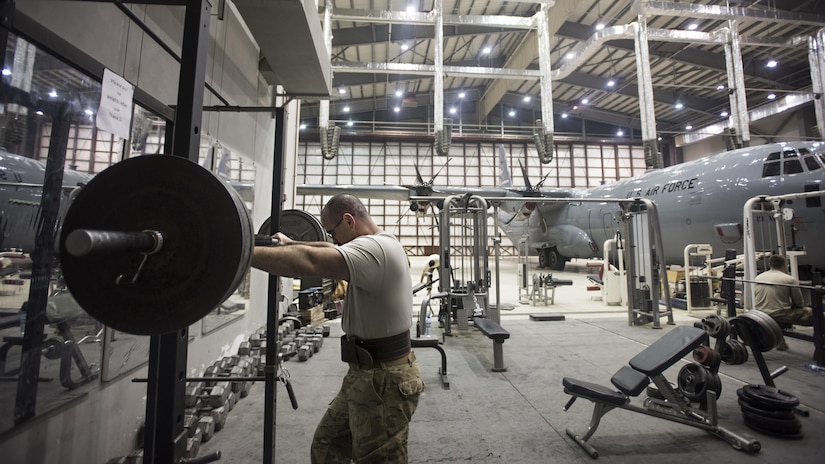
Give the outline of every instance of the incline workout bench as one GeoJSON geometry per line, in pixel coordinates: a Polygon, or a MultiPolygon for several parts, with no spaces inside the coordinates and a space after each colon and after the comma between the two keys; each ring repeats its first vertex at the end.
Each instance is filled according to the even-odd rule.
{"type": "Polygon", "coordinates": [[[587,442],[596,431],[602,417],[613,408],[624,409],[702,429],[726,441],[735,448],[750,453],[758,452],[762,446],[758,441],[745,439],[717,425],[716,392],[707,390],[707,412],[703,414],[690,406],[691,402],[664,377],[663,372],[700,345],[708,343],[705,330],[689,326],[678,326],[635,356],[611,377],[611,382],[619,391],[597,384],[569,378],[563,378],[564,392],[573,396],[563,408],[566,412],[579,396],[595,403],[591,421],[584,435],[579,435],[568,428],[565,432],[594,459],[598,457],[598,452],[587,442]],[[642,407],[631,404],[631,397],[638,396],[652,380],[664,399],[647,398],[642,407]]]}

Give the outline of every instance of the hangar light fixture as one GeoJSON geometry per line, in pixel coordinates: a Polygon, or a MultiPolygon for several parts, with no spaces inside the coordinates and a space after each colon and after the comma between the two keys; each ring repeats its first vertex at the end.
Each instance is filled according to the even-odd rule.
{"type": "Polygon", "coordinates": [[[401,90],[396,90],[395,95],[396,97],[400,97],[403,96],[403,91],[401,90]]]}
{"type": "Polygon", "coordinates": [[[307,127],[308,126],[304,123],[301,123],[299,127],[300,130],[305,130],[307,127]]]}
{"type": "Polygon", "coordinates": [[[720,114],[720,116],[724,118],[729,116],[729,115],[728,111],[722,111],[720,114]]]}
{"type": "Polygon", "coordinates": [[[349,106],[345,106],[343,109],[344,112],[348,112],[350,111],[350,107],[349,106]]]}
{"type": "Polygon", "coordinates": [[[338,94],[346,94],[346,88],[342,87],[340,87],[338,92],[340,93],[338,94]]]}
{"type": "Polygon", "coordinates": [[[693,129],[693,126],[689,124],[685,126],[685,130],[689,131],[693,129]]]}
{"type": "Polygon", "coordinates": [[[678,109],[682,109],[684,107],[683,103],[679,102],[676,102],[675,104],[675,108],[678,109]]]}
{"type": "Polygon", "coordinates": [[[778,61],[774,60],[775,59],[771,59],[766,62],[766,66],[769,68],[774,68],[779,65],[778,61]]]}
{"type": "Polygon", "coordinates": [[[416,7],[413,5],[408,5],[406,8],[406,12],[410,13],[414,13],[416,11],[416,7]]]}
{"type": "Polygon", "coordinates": [[[717,84],[716,90],[721,90],[719,91],[725,90],[726,86],[723,84],[719,84],[718,86],[717,84]]]}
{"type": "Polygon", "coordinates": [[[408,46],[405,42],[403,45],[402,43],[400,47],[402,51],[405,51],[409,49],[409,44],[408,46]]]}
{"type": "Polygon", "coordinates": [[[773,100],[777,97],[775,93],[771,93],[767,95],[767,99],[769,100],[773,100]]]}
{"type": "Polygon", "coordinates": [[[523,97],[523,101],[525,102],[529,102],[531,101],[531,97],[530,95],[526,95],[523,97]]]}
{"type": "Polygon", "coordinates": [[[58,95],[56,91],[57,90],[53,90],[47,95],[52,98],[56,98],[58,95]]]}
{"type": "Polygon", "coordinates": [[[569,52],[564,56],[568,59],[573,59],[575,57],[575,53],[571,52],[569,52]]]}
{"type": "Polygon", "coordinates": [[[595,25],[595,29],[598,31],[603,30],[605,26],[604,24],[600,22],[595,25]]]}
{"type": "Polygon", "coordinates": [[[491,53],[491,47],[487,46],[482,49],[482,53],[486,55],[491,53]]]}
{"type": "Polygon", "coordinates": [[[400,107],[396,106],[393,110],[397,113],[400,112],[400,107]]]}
{"type": "Polygon", "coordinates": [[[452,114],[456,114],[457,110],[455,107],[451,107],[450,109],[449,107],[449,113],[452,114]]]}
{"type": "Polygon", "coordinates": [[[568,114],[566,113],[562,113],[561,116],[564,120],[565,119],[568,117],[568,114]]]}
{"type": "Polygon", "coordinates": [[[516,111],[512,109],[508,113],[510,117],[515,117],[516,115],[516,111]]]}
{"type": "Polygon", "coordinates": [[[12,71],[7,68],[3,68],[2,73],[3,76],[8,76],[12,74],[11,72],[12,71]]]}
{"type": "Polygon", "coordinates": [[[688,25],[687,29],[692,31],[697,29],[698,28],[698,24],[694,22],[692,22],[688,25]]]}
{"type": "Polygon", "coordinates": [[[623,137],[624,135],[624,134],[623,130],[619,129],[616,134],[619,137],[623,137]]]}
{"type": "Polygon", "coordinates": [[[42,116],[44,115],[44,112],[41,110],[37,110],[36,113],[37,115],[42,116]]]}
{"type": "Polygon", "coordinates": [[[458,96],[461,99],[465,98],[466,95],[463,91],[459,93],[458,96]]]}
{"type": "Polygon", "coordinates": [[[582,97],[581,102],[583,105],[587,105],[589,103],[589,99],[587,98],[583,98],[582,97]]]}
{"type": "Polygon", "coordinates": [[[353,126],[353,121],[351,120],[349,120],[346,125],[349,127],[353,126]]]}
{"type": "Polygon", "coordinates": [[[609,79],[606,85],[609,87],[614,87],[615,85],[615,80],[613,79],[609,79]]]}

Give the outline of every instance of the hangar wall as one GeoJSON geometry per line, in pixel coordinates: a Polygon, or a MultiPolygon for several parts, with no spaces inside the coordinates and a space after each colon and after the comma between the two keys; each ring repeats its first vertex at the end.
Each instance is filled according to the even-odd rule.
{"type": "MultiPolygon", "coordinates": [[[[435,175],[433,186],[470,187],[491,187],[502,186],[499,158],[499,147],[503,145],[507,158],[509,175],[515,188],[524,188],[525,182],[519,165],[523,165],[533,187],[545,179],[542,185],[546,188],[591,187],[640,174],[645,170],[644,150],[642,146],[629,143],[600,144],[580,142],[556,142],[555,157],[550,164],[541,164],[533,142],[494,141],[474,142],[453,141],[448,156],[437,156],[431,142],[384,141],[380,142],[341,142],[337,155],[332,161],[323,158],[319,144],[302,136],[298,149],[297,182],[305,184],[346,185],[413,185],[416,181],[416,168],[420,173],[423,181],[427,182],[435,175]]],[[[396,201],[371,199],[364,201],[380,227],[397,235],[411,255],[430,255],[438,244],[438,232],[433,211],[412,213],[408,204],[396,201]]],[[[318,215],[327,197],[306,196],[298,199],[297,207],[318,215]]],[[[502,253],[516,255],[515,246],[503,235],[502,240],[502,253]]],[[[489,223],[488,237],[496,235],[492,219],[489,223]]]]}

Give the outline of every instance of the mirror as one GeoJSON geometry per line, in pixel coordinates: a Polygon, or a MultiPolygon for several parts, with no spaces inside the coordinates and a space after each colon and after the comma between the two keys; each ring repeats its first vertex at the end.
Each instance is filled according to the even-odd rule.
{"type": "MultiPolygon", "coordinates": [[[[254,190],[255,168],[254,164],[237,155],[217,141],[207,136],[201,138],[201,164],[206,167],[210,167],[215,174],[226,180],[242,200],[251,214],[254,198],[254,190]]],[[[248,271],[236,290],[220,305],[202,319],[201,331],[204,336],[242,317],[246,312],[249,300],[249,281],[250,271],[248,271]]]]}

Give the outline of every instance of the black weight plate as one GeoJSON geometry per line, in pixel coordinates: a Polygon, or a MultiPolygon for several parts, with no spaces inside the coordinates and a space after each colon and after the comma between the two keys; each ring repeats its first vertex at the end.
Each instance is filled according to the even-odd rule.
{"type": "Polygon", "coordinates": [[[762,428],[779,433],[787,434],[791,434],[799,432],[802,426],[801,422],[795,417],[788,419],[784,419],[772,418],[748,412],[743,410],[742,413],[743,417],[748,421],[762,428]]]}
{"type": "Polygon", "coordinates": [[[246,209],[239,197],[227,184],[199,165],[183,158],[167,155],[148,155],[124,160],[96,175],[79,193],[67,212],[60,237],[61,265],[68,286],[78,303],[90,314],[106,325],[124,332],[145,335],[168,333],[186,327],[211,311],[235,290],[249,266],[252,250],[252,226],[246,209]],[[78,229],[88,229],[130,232],[156,229],[164,235],[163,249],[148,257],[135,284],[116,284],[117,276],[134,274],[139,268],[143,255],[136,252],[86,255],[78,258],[65,252],[64,242],[69,233],[78,229]]]}
{"type": "Polygon", "coordinates": [[[701,320],[701,323],[704,329],[711,337],[723,339],[728,336],[730,329],[730,325],[727,320],[717,315],[709,315],[701,320]]]}
{"type": "MultiPolygon", "coordinates": [[[[764,313],[757,310],[749,310],[736,318],[741,321],[745,322],[748,326],[752,335],[751,340],[745,340],[750,344],[763,352],[767,352],[778,346],[782,339],[777,334],[773,327],[775,321],[764,313]]],[[[742,333],[743,338],[749,335],[742,333]]],[[[781,335],[781,328],[778,333],[781,335]]]]}
{"type": "Polygon", "coordinates": [[[270,235],[279,231],[288,237],[294,240],[312,242],[327,241],[327,236],[320,221],[314,216],[304,211],[295,209],[283,210],[281,216],[281,226],[279,230],[271,231],[271,218],[266,219],[259,229],[258,234],[263,235],[270,235]]]}
{"type": "Polygon", "coordinates": [[[767,435],[779,438],[787,439],[796,440],[804,438],[804,434],[801,432],[799,432],[792,434],[777,433],[777,432],[766,429],[746,419],[744,421],[745,425],[757,432],[767,435]]]}
{"type": "Polygon", "coordinates": [[[706,396],[706,391],[713,386],[713,380],[707,370],[701,365],[694,363],[689,363],[682,367],[679,372],[677,379],[678,390],[688,399],[702,401],[706,396]]]}
{"type": "Polygon", "coordinates": [[[765,405],[767,409],[790,409],[799,405],[799,400],[793,395],[777,388],[763,385],[746,385],[742,387],[743,393],[746,397],[761,405],[765,405]]]}
{"type": "Polygon", "coordinates": [[[755,405],[740,397],[738,400],[741,410],[753,414],[757,414],[765,417],[779,419],[791,419],[795,417],[793,410],[769,410],[763,409],[755,405]]]}

